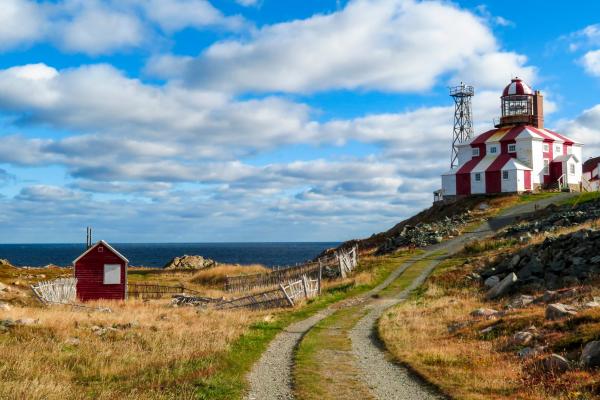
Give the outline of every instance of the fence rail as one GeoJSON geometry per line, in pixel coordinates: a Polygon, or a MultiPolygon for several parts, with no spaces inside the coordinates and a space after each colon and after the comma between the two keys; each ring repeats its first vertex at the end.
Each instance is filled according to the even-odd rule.
{"type": "Polygon", "coordinates": [[[133,284],[129,283],[128,286],[128,296],[130,297],[146,299],[161,298],[166,295],[183,294],[185,293],[190,294],[198,294],[199,292],[187,288],[182,285],[174,286],[163,285],[150,283],[141,284],[137,283],[133,284]]]}
{"type": "Polygon", "coordinates": [[[69,304],[74,302],[76,298],[76,290],[77,278],[60,278],[52,281],[41,281],[35,284],[31,285],[31,289],[39,300],[44,304],[69,304]]]}
{"type": "Polygon", "coordinates": [[[239,292],[250,291],[258,289],[275,288],[283,283],[302,278],[305,275],[309,277],[321,276],[323,268],[338,268],[340,276],[344,277],[356,267],[358,259],[358,253],[357,246],[354,247],[348,251],[340,250],[334,255],[320,258],[318,260],[295,266],[275,270],[265,273],[227,277],[225,284],[225,291],[232,292],[239,292]]]}

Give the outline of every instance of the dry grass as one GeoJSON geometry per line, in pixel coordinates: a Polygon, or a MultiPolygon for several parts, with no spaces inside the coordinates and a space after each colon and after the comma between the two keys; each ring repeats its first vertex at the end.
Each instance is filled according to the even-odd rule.
{"type": "Polygon", "coordinates": [[[208,287],[219,288],[223,288],[227,277],[230,276],[249,275],[269,272],[272,270],[262,265],[256,264],[251,265],[220,265],[216,267],[204,270],[194,273],[190,280],[193,283],[208,287]]]}
{"type": "Polygon", "coordinates": [[[206,311],[198,313],[192,308],[167,308],[164,301],[148,303],[129,301],[125,303],[101,303],[112,307],[113,313],[77,311],[64,307],[41,308],[35,307],[16,307],[9,311],[0,311],[0,319],[32,318],[40,321],[36,325],[15,327],[0,335],[0,398],[57,399],[80,399],[93,397],[100,399],[133,398],[139,399],[194,398],[195,382],[200,378],[213,373],[213,361],[218,354],[225,352],[230,344],[240,337],[250,324],[260,318],[260,314],[243,311],[237,312],[206,311]],[[92,326],[117,327],[101,336],[92,331],[92,326]],[[76,337],[80,344],[71,344],[76,337]]]}

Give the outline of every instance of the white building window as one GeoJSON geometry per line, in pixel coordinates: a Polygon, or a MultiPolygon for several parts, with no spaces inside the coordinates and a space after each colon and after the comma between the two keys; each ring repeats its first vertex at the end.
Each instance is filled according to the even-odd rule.
{"type": "Polygon", "coordinates": [[[490,149],[490,153],[492,154],[496,154],[497,152],[497,147],[495,146],[491,146],[490,149]]]}
{"type": "Polygon", "coordinates": [[[502,174],[503,180],[508,180],[509,178],[509,171],[502,171],[502,174]]]}
{"type": "Polygon", "coordinates": [[[555,145],[555,153],[558,154],[562,154],[562,146],[560,145],[555,145]]]}
{"type": "Polygon", "coordinates": [[[508,152],[511,153],[515,153],[516,151],[516,144],[509,144],[508,147],[508,152]]]}
{"type": "Polygon", "coordinates": [[[472,156],[475,157],[479,157],[480,153],[478,146],[477,148],[472,148],[472,156]]]}
{"type": "Polygon", "coordinates": [[[549,144],[548,143],[544,143],[543,146],[543,152],[548,152],[550,151],[549,146],[549,144]]]}
{"type": "Polygon", "coordinates": [[[545,175],[549,175],[549,168],[550,160],[546,159],[544,159],[544,163],[543,174],[545,175]]]}
{"type": "Polygon", "coordinates": [[[104,275],[103,284],[121,284],[121,264],[104,264],[104,275]]]}
{"type": "Polygon", "coordinates": [[[475,176],[475,181],[480,182],[481,180],[481,175],[480,173],[476,173],[475,176]]]}
{"type": "Polygon", "coordinates": [[[571,175],[575,175],[575,164],[571,163],[569,165],[569,172],[571,175]]]}

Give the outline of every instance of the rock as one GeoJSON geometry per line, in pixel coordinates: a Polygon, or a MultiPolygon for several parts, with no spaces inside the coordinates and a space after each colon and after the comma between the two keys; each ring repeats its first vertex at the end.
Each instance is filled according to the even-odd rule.
{"type": "Polygon", "coordinates": [[[5,292],[9,291],[9,290],[8,286],[4,284],[1,281],[0,283],[0,292],[5,292]]]}
{"type": "Polygon", "coordinates": [[[78,346],[80,343],[80,339],[75,337],[71,337],[71,338],[66,339],[64,343],[68,345],[74,346],[78,346]]]}
{"type": "Polygon", "coordinates": [[[511,343],[514,345],[519,346],[523,346],[529,344],[534,338],[534,334],[528,331],[521,331],[514,334],[511,339],[511,343]]]}
{"type": "Polygon", "coordinates": [[[486,299],[494,299],[503,295],[506,294],[515,283],[518,279],[515,273],[511,273],[508,275],[497,284],[488,291],[486,295],[486,299]]]}
{"type": "Polygon", "coordinates": [[[435,236],[434,238],[434,242],[437,243],[441,243],[443,241],[443,237],[441,236],[435,236]]]}
{"type": "Polygon", "coordinates": [[[37,324],[39,320],[38,320],[31,318],[23,318],[18,320],[14,322],[18,325],[30,326],[31,325],[37,324]]]}
{"type": "Polygon", "coordinates": [[[490,326],[481,330],[480,329],[480,334],[486,334],[492,332],[495,328],[497,326],[493,325],[491,326],[490,326]]]}
{"type": "Polygon", "coordinates": [[[496,275],[492,275],[494,276],[491,276],[484,281],[484,286],[487,288],[491,288],[498,284],[500,281],[500,276],[496,275]]]}
{"type": "Polygon", "coordinates": [[[201,256],[193,255],[185,255],[182,257],[176,257],[166,264],[164,268],[167,269],[201,269],[210,268],[216,266],[217,264],[214,260],[208,259],[201,256]]]}
{"type": "Polygon", "coordinates": [[[593,341],[586,344],[581,354],[580,361],[583,367],[589,368],[596,367],[600,366],[600,341],[593,341]]]}
{"type": "Polygon", "coordinates": [[[474,317],[491,317],[496,315],[500,313],[499,312],[495,310],[486,308],[480,308],[471,312],[470,315],[474,317]]]}
{"type": "MultiPolygon", "coordinates": [[[[600,303],[596,301],[589,301],[591,302],[587,302],[582,306],[585,308],[595,308],[600,307],[600,303]]],[[[1,304],[0,306],[1,308],[1,304]]]]}
{"type": "Polygon", "coordinates": [[[478,209],[481,210],[486,210],[490,208],[489,204],[485,202],[478,204],[478,209]]]}
{"type": "Polygon", "coordinates": [[[509,265],[510,268],[513,269],[518,265],[521,259],[521,257],[519,254],[515,254],[512,258],[509,265]]]}
{"type": "Polygon", "coordinates": [[[542,353],[544,348],[540,346],[536,346],[535,348],[530,347],[526,347],[518,351],[517,354],[521,359],[531,358],[536,356],[542,353]]]}
{"type": "Polygon", "coordinates": [[[557,354],[551,354],[551,355],[536,362],[534,364],[536,368],[545,372],[557,373],[561,373],[565,372],[570,368],[570,364],[568,360],[561,356],[557,354]]]}
{"type": "Polygon", "coordinates": [[[0,310],[8,311],[9,310],[12,308],[9,304],[4,302],[0,302],[0,310]]]}
{"type": "Polygon", "coordinates": [[[508,308],[522,308],[527,306],[532,303],[533,303],[534,299],[534,297],[529,295],[518,295],[510,300],[510,301],[507,305],[508,308]]]}
{"type": "Polygon", "coordinates": [[[577,315],[577,311],[575,307],[568,305],[559,303],[555,303],[547,306],[545,313],[545,318],[549,320],[555,320],[565,318],[571,316],[577,315]]]}
{"type": "Polygon", "coordinates": [[[533,257],[524,267],[520,269],[517,273],[518,278],[522,280],[530,277],[534,275],[539,275],[543,274],[543,266],[537,257],[533,257]]]}
{"type": "Polygon", "coordinates": [[[12,267],[12,264],[6,259],[0,259],[0,266],[8,266],[12,267]]]}
{"type": "Polygon", "coordinates": [[[595,256],[592,258],[590,260],[591,263],[596,264],[600,263],[600,255],[596,256],[595,256]]]}
{"type": "Polygon", "coordinates": [[[0,326],[7,328],[8,328],[12,327],[16,325],[14,320],[10,319],[2,319],[4,320],[0,320],[0,326]]]}

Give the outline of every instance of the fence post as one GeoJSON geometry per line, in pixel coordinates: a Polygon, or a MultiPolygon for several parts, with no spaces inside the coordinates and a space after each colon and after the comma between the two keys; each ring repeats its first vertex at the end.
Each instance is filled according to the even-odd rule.
{"type": "Polygon", "coordinates": [[[291,307],[294,307],[294,303],[292,299],[290,298],[285,289],[283,285],[284,284],[280,284],[279,286],[281,290],[285,296],[287,300],[291,307]]]}
{"type": "Polygon", "coordinates": [[[306,275],[303,275],[301,279],[304,292],[305,297],[307,300],[309,296],[308,293],[308,288],[309,290],[307,283],[307,279],[306,275]]]}
{"type": "Polygon", "coordinates": [[[322,272],[322,263],[321,259],[318,260],[319,264],[319,268],[318,281],[318,293],[319,295],[321,294],[321,290],[322,272]]]}

